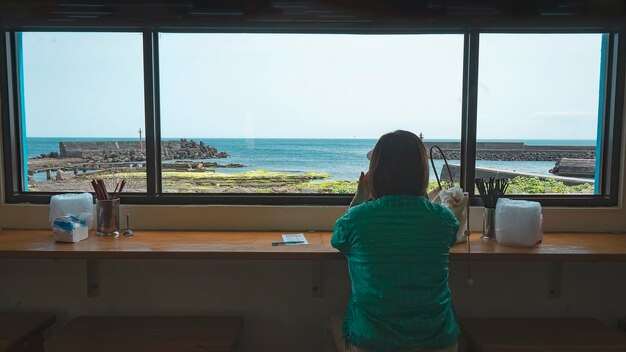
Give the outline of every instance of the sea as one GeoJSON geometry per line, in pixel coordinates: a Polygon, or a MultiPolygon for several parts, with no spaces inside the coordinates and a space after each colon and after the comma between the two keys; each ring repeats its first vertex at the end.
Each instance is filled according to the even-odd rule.
{"type": "MultiPolygon", "coordinates": [[[[222,164],[235,163],[246,165],[242,168],[219,168],[217,172],[234,173],[257,170],[288,172],[323,172],[331,175],[330,180],[357,180],[361,171],[367,171],[369,161],[366,157],[367,152],[374,147],[377,139],[275,139],[267,138],[255,139],[233,138],[186,138],[199,142],[201,141],[229,154],[228,158],[207,160],[222,164]]],[[[137,138],[79,138],[57,137],[27,137],[25,149],[29,158],[52,152],[59,152],[59,141],[133,141],[137,138]]],[[[542,175],[549,175],[548,170],[555,166],[553,161],[497,161],[477,160],[477,166],[517,171],[542,175]]],[[[485,139],[478,142],[523,142],[529,145],[564,146],[595,146],[595,140],[535,140],[531,139],[519,140],[509,139],[505,140],[485,139]]],[[[440,171],[444,162],[440,160],[435,160],[435,168],[440,171]]],[[[454,142],[454,140],[424,140],[431,142],[454,142]]],[[[450,164],[459,164],[459,160],[449,160],[450,164]]],[[[177,140],[181,138],[164,138],[163,140],[177,140]]],[[[434,180],[434,173],[431,169],[431,180],[434,180]]]]}

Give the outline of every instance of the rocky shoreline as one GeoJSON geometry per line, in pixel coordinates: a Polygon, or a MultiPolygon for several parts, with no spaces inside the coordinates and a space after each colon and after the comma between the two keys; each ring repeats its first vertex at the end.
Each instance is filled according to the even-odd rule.
{"type": "MultiPolygon", "coordinates": [[[[138,162],[146,160],[146,152],[144,147],[137,142],[59,142],[61,153],[53,152],[46,154],[42,154],[32,159],[40,159],[44,158],[53,159],[60,159],[72,157],[84,159],[86,162],[95,163],[138,162]]],[[[175,160],[188,159],[192,160],[203,159],[216,159],[229,157],[228,153],[219,151],[214,147],[206,144],[202,141],[198,142],[182,138],[177,141],[163,141],[161,145],[161,160],[175,160]]]]}
{"type": "MultiPolygon", "coordinates": [[[[146,155],[143,146],[138,142],[94,142],[59,142],[61,153],[52,152],[28,159],[28,172],[30,177],[38,172],[47,172],[46,179],[66,180],[80,173],[100,173],[115,169],[116,173],[126,169],[145,170],[146,155]]],[[[177,141],[163,141],[161,148],[161,159],[163,163],[163,169],[172,169],[184,171],[210,171],[216,168],[243,168],[247,165],[235,163],[222,164],[215,162],[208,162],[207,159],[218,159],[227,158],[229,154],[204,143],[203,141],[197,142],[193,140],[181,139],[177,141]]]]}

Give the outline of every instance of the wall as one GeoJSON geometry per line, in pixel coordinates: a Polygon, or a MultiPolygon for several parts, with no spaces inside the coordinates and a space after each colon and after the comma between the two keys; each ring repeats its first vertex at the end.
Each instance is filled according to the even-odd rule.
{"type": "MultiPolygon", "coordinates": [[[[332,351],[325,327],[328,315],[342,310],[348,297],[349,283],[345,262],[340,260],[323,262],[323,297],[312,297],[311,261],[191,261],[109,260],[100,262],[100,297],[90,298],[86,297],[85,262],[80,260],[0,260],[0,310],[47,311],[57,313],[61,324],[76,315],[165,315],[238,314],[245,318],[240,351],[332,351]]],[[[626,281],[621,279],[626,271],[626,263],[564,263],[563,268],[562,295],[560,299],[548,299],[548,263],[473,263],[474,287],[465,286],[466,265],[463,261],[451,264],[451,287],[458,316],[536,316],[597,317],[612,325],[620,317],[626,316],[626,302],[623,297],[626,287],[626,281]]]]}

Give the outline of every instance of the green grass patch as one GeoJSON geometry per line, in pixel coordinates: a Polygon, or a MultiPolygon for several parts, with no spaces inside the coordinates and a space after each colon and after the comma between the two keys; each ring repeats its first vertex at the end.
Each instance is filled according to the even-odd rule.
{"type": "MultiPolygon", "coordinates": [[[[295,173],[260,170],[235,173],[168,171],[162,173],[163,189],[167,192],[192,193],[243,193],[266,194],[290,193],[354,194],[357,187],[357,180],[326,180],[332,176],[326,173],[314,172],[295,173]]],[[[569,186],[558,180],[550,178],[544,179],[532,177],[517,176],[511,180],[506,194],[593,194],[595,186],[591,183],[569,186]]],[[[103,178],[111,190],[120,179],[127,179],[131,184],[145,182],[146,176],[145,172],[129,172],[121,171],[108,174],[99,174],[96,178],[103,178]]],[[[433,181],[428,186],[429,191],[437,187],[437,183],[433,181]]],[[[37,182],[31,186],[31,191],[38,191],[37,182]]],[[[58,185],[62,186],[63,182],[54,182],[58,185]]],[[[91,175],[84,178],[90,179],[95,177],[91,175]]]]}
{"type": "Polygon", "coordinates": [[[536,177],[530,177],[518,176],[512,179],[511,178],[506,194],[585,194],[593,194],[595,185],[587,183],[578,185],[566,185],[561,181],[554,179],[540,179],[536,177]]]}

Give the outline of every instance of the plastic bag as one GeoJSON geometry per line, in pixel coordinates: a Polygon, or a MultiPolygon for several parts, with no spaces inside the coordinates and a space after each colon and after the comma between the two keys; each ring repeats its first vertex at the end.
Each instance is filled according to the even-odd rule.
{"type": "Polygon", "coordinates": [[[514,246],[531,247],[541,242],[543,232],[541,206],[538,202],[501,198],[497,201],[495,213],[495,230],[496,240],[499,244],[514,246]]]}
{"type": "Polygon", "coordinates": [[[70,194],[65,194],[55,195],[51,197],[50,203],[49,220],[52,227],[56,219],[66,216],[75,216],[88,225],[89,229],[93,227],[93,196],[89,193],[83,193],[77,194],[74,193],[70,194]]]}
{"type": "Polygon", "coordinates": [[[72,215],[67,215],[55,219],[53,223],[53,236],[55,241],[64,242],[77,242],[86,239],[88,236],[88,227],[86,222],[72,215]]]}
{"type": "Polygon", "coordinates": [[[459,228],[456,235],[456,243],[460,243],[466,241],[465,231],[467,224],[467,206],[469,198],[468,193],[463,191],[461,187],[456,186],[446,189],[437,189],[429,193],[429,197],[432,202],[441,204],[450,209],[459,223],[459,228]]]}
{"type": "Polygon", "coordinates": [[[436,145],[432,145],[429,151],[429,157],[438,185],[439,186],[427,194],[429,198],[433,203],[441,204],[450,209],[459,223],[459,228],[456,234],[456,244],[467,241],[466,231],[468,226],[467,222],[468,212],[468,203],[469,197],[467,192],[464,192],[462,188],[458,186],[454,186],[454,181],[445,154],[441,148],[436,145]],[[434,163],[434,150],[437,150],[444,162],[444,165],[447,169],[450,179],[449,188],[444,188],[434,163]]]}

